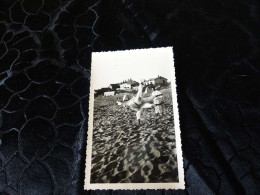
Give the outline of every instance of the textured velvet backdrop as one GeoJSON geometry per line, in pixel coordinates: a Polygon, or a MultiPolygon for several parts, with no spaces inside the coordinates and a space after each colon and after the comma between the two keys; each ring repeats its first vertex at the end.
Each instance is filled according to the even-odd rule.
{"type": "Polygon", "coordinates": [[[186,191],[114,191],[84,192],[94,194],[145,194],[150,195],[169,194],[245,194],[259,194],[260,186],[260,119],[259,85],[260,86],[259,66],[260,6],[256,0],[195,0],[158,0],[106,0],[102,1],[88,0],[0,0],[0,134],[2,142],[0,149],[0,192],[4,194],[74,194],[83,193],[84,165],[87,123],[90,57],[91,51],[117,50],[167,46],[174,46],[175,61],[184,157],[186,191]]]}

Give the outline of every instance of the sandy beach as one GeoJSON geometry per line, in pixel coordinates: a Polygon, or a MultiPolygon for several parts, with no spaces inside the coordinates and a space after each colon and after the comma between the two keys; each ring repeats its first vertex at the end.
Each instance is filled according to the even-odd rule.
{"type": "Polygon", "coordinates": [[[178,182],[178,175],[174,125],[173,118],[173,112],[170,87],[161,90],[164,96],[164,113],[162,117],[156,117],[154,113],[154,108],[146,109],[142,114],[141,124],[138,126],[136,122],[135,112],[127,108],[119,107],[116,103],[117,100],[122,98],[123,94],[109,97],[99,97],[95,98],[94,105],[93,143],[91,174],[91,183],[151,183],[174,182],[178,182]]]}

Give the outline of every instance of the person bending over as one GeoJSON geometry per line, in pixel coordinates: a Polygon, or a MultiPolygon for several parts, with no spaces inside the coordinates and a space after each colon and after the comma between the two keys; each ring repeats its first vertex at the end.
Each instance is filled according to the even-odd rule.
{"type": "Polygon", "coordinates": [[[143,95],[143,86],[141,82],[138,88],[138,92],[137,92],[136,96],[129,100],[125,102],[116,101],[118,105],[126,107],[126,106],[135,111],[136,111],[137,124],[140,125],[140,121],[142,110],[148,108],[152,108],[154,106],[153,101],[153,100],[156,96],[157,95],[152,95],[149,97],[144,98],[143,95]]]}

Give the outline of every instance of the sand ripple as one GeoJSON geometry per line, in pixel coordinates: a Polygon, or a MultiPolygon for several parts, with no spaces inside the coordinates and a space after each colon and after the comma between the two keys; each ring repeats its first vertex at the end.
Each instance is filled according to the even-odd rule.
{"type": "MultiPolygon", "coordinates": [[[[165,112],[163,117],[159,119],[155,118],[153,109],[146,110],[144,114],[144,120],[140,126],[135,125],[135,113],[125,108],[121,108],[115,105],[113,101],[102,105],[98,102],[100,100],[95,100],[93,139],[92,166],[91,171],[91,183],[129,183],[152,182],[174,182],[178,181],[176,148],[173,118],[173,114],[170,96],[166,94],[165,112]]],[[[102,99],[102,103],[106,100],[102,99]]]]}

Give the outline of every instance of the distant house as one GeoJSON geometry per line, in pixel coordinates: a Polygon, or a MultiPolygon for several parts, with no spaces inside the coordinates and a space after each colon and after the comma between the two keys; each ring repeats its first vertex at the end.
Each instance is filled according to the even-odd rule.
{"type": "Polygon", "coordinates": [[[145,86],[150,85],[158,86],[159,85],[165,85],[167,83],[167,79],[163,77],[158,75],[158,77],[149,79],[148,80],[144,80],[143,82],[145,86]]]}
{"type": "Polygon", "coordinates": [[[117,93],[114,91],[106,91],[108,92],[104,92],[104,96],[113,96],[117,93]]]}
{"type": "Polygon", "coordinates": [[[101,88],[100,90],[103,92],[111,91],[111,89],[109,88],[101,88]]]}
{"type": "Polygon", "coordinates": [[[120,84],[120,89],[132,89],[137,86],[139,86],[139,83],[131,79],[127,79],[129,80],[126,80],[120,83],[119,86],[120,84]]]}
{"type": "Polygon", "coordinates": [[[115,90],[119,88],[120,88],[119,84],[110,84],[109,87],[111,90],[115,90]]]}
{"type": "Polygon", "coordinates": [[[108,92],[112,90],[109,88],[100,88],[102,89],[94,90],[94,97],[101,96],[99,95],[104,95],[105,92],[108,92]]]}

